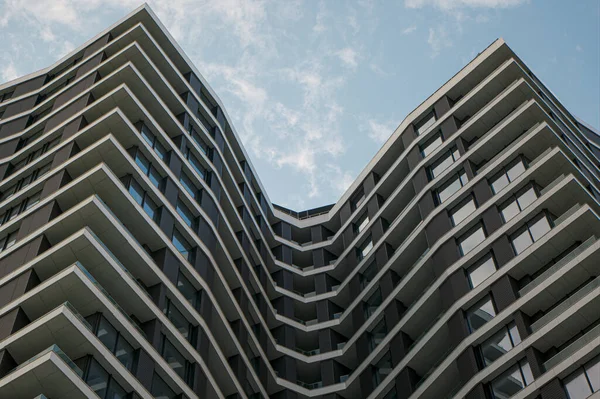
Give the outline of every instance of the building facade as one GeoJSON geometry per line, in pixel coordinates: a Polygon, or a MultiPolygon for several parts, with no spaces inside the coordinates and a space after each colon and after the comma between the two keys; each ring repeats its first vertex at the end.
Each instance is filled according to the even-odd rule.
{"type": "Polygon", "coordinates": [[[271,204],[220,101],[149,8],[144,5],[51,67],[0,86],[0,398],[370,398],[503,398],[580,399],[600,391],[600,244],[595,236],[600,234],[600,136],[570,114],[501,39],[494,42],[407,116],[337,204],[299,213],[271,204]]]}

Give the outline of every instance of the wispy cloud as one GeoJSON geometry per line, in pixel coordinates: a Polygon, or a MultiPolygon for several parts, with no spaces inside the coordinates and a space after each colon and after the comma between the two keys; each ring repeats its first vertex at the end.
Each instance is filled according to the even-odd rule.
{"type": "Polygon", "coordinates": [[[417,26],[413,24],[413,25],[410,26],[402,30],[402,34],[405,35],[411,34],[417,30],[417,26]]]}
{"type": "Polygon", "coordinates": [[[442,25],[435,28],[429,28],[429,33],[427,42],[431,49],[431,57],[433,58],[437,57],[444,48],[452,47],[453,44],[450,38],[446,27],[442,25]]]}
{"type": "Polygon", "coordinates": [[[506,8],[518,6],[527,2],[530,0],[405,0],[406,7],[413,8],[419,8],[427,6],[432,6],[442,10],[449,10],[461,8],[506,8]]]}
{"type": "Polygon", "coordinates": [[[377,144],[380,145],[384,143],[391,135],[394,131],[397,126],[397,123],[389,121],[382,121],[377,119],[369,118],[365,118],[360,124],[360,129],[368,134],[366,135],[377,144]]]}
{"type": "Polygon", "coordinates": [[[6,82],[15,79],[20,76],[12,60],[11,60],[4,66],[0,68],[0,76],[2,80],[2,82],[6,82]]]}
{"type": "Polygon", "coordinates": [[[357,67],[358,63],[358,55],[357,51],[350,47],[346,47],[336,52],[337,57],[342,61],[344,65],[353,69],[357,67]]]}

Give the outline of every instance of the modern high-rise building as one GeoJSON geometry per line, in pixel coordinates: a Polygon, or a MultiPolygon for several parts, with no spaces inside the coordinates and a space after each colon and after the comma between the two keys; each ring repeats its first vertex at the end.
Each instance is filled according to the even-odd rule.
{"type": "Polygon", "coordinates": [[[271,204],[219,99],[148,7],[143,6],[48,68],[0,86],[0,399],[274,398],[358,398],[581,399],[600,391],[600,178],[600,135],[569,113],[501,39],[494,42],[408,115],[337,203],[300,213],[271,204]]]}

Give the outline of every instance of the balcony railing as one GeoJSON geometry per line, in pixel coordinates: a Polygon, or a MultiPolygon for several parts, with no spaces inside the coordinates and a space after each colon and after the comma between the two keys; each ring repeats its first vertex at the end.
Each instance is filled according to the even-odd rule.
{"type": "Polygon", "coordinates": [[[300,380],[297,380],[297,384],[300,386],[310,390],[320,388],[323,386],[323,382],[321,381],[316,382],[312,383],[307,383],[300,380]]]}
{"type": "Polygon", "coordinates": [[[28,360],[22,363],[11,371],[11,373],[19,370],[23,368],[49,353],[53,352],[67,364],[79,377],[83,377],[83,372],[62,350],[55,344],[39,353],[28,360]]]}

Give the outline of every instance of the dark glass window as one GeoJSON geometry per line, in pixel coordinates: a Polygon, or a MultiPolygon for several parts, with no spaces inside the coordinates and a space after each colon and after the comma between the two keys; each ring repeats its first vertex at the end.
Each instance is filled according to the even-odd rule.
{"type": "Polygon", "coordinates": [[[468,177],[463,169],[446,181],[437,191],[437,201],[439,205],[444,202],[458,191],[465,185],[468,183],[468,177]]]}
{"type": "Polygon", "coordinates": [[[450,212],[451,219],[454,226],[458,225],[465,219],[473,213],[477,208],[477,206],[473,196],[470,196],[464,200],[450,212]]]}
{"type": "Polygon", "coordinates": [[[438,132],[424,143],[420,146],[420,149],[422,157],[425,158],[438,148],[438,147],[442,145],[443,141],[443,139],[441,133],[442,132],[438,132]]]}
{"type": "Polygon", "coordinates": [[[178,199],[176,207],[177,212],[188,226],[192,227],[194,223],[194,219],[195,219],[192,213],[186,205],[179,199],[178,199]]]}
{"type": "Polygon", "coordinates": [[[197,190],[194,184],[190,178],[183,171],[180,176],[180,182],[183,186],[186,191],[194,198],[196,198],[197,194],[197,190]]]}
{"type": "Polygon", "coordinates": [[[189,341],[191,338],[191,325],[185,317],[173,303],[172,301],[167,298],[165,304],[163,311],[167,317],[173,324],[182,335],[189,341]]]}
{"type": "Polygon", "coordinates": [[[569,399],[584,399],[592,395],[592,394],[600,391],[600,356],[597,357],[588,362],[582,367],[577,370],[563,381],[564,387],[568,395],[569,399]]]}
{"type": "Polygon", "coordinates": [[[492,255],[489,254],[467,269],[467,272],[471,288],[474,288],[479,285],[489,277],[497,270],[496,267],[495,261],[492,255]]]}
{"type": "Polygon", "coordinates": [[[154,373],[153,375],[151,387],[151,395],[156,399],[176,399],[176,394],[158,374],[154,373]]]}
{"type": "Polygon", "coordinates": [[[350,202],[351,212],[355,211],[362,203],[365,199],[364,189],[360,189],[351,199],[350,202]]]}
{"type": "Polygon", "coordinates": [[[444,171],[448,169],[452,164],[460,158],[460,154],[457,148],[454,147],[448,151],[432,164],[429,168],[429,176],[430,180],[431,180],[440,175],[444,171]]]}
{"type": "Polygon", "coordinates": [[[480,345],[480,352],[483,365],[486,367],[520,343],[521,339],[517,328],[514,322],[513,322],[506,326],[505,326],[499,331],[480,345]]]}
{"type": "Polygon", "coordinates": [[[483,225],[479,224],[470,230],[462,236],[459,240],[459,246],[461,253],[463,256],[467,254],[485,240],[486,234],[483,225]]]}
{"type": "Polygon", "coordinates": [[[545,212],[543,212],[525,224],[521,229],[511,236],[511,241],[515,254],[519,254],[522,252],[544,235],[551,230],[552,226],[550,221],[545,212]]]}
{"type": "Polygon", "coordinates": [[[533,186],[528,186],[521,190],[517,194],[510,197],[501,207],[501,214],[505,223],[513,218],[537,199],[537,192],[533,186]]]}
{"type": "Polygon", "coordinates": [[[194,285],[190,282],[188,278],[180,272],[179,272],[178,276],[177,285],[178,290],[182,293],[185,298],[198,310],[200,303],[200,291],[196,289],[194,285]]]}
{"type": "Polygon", "coordinates": [[[372,236],[368,236],[357,248],[357,256],[359,261],[363,260],[371,251],[373,248],[372,236]]]}
{"type": "Polygon", "coordinates": [[[481,300],[469,309],[466,313],[467,322],[471,332],[475,331],[481,327],[490,320],[494,318],[496,314],[493,302],[491,296],[486,296],[481,300]]]}
{"type": "Polygon", "coordinates": [[[497,193],[513,181],[519,176],[526,170],[527,166],[526,159],[521,156],[511,162],[492,178],[490,184],[494,193],[497,193]]]}
{"type": "Polygon", "coordinates": [[[368,319],[377,309],[381,304],[382,300],[381,289],[378,287],[364,303],[364,313],[365,319],[368,319]]]}
{"type": "Polygon", "coordinates": [[[185,358],[175,347],[169,340],[166,336],[163,335],[163,343],[161,353],[162,357],[166,360],[169,365],[175,372],[178,375],[185,381],[187,381],[186,374],[188,367],[188,362],[185,358]]]}
{"type": "Polygon", "coordinates": [[[492,381],[491,386],[492,395],[496,399],[503,399],[511,397],[534,381],[534,379],[529,365],[527,361],[523,359],[497,378],[492,381]]]}
{"type": "Polygon", "coordinates": [[[418,122],[415,125],[415,131],[417,135],[421,135],[423,133],[433,125],[436,121],[436,116],[434,111],[432,110],[427,114],[418,122]]]}

